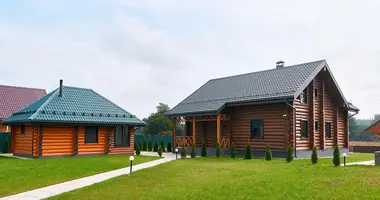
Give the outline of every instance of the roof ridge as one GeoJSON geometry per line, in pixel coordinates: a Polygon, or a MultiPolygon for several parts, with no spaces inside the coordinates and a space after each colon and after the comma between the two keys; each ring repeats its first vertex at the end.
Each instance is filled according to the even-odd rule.
{"type": "Polygon", "coordinates": [[[7,87],[14,88],[27,89],[38,90],[45,91],[46,93],[46,89],[38,88],[28,87],[20,86],[6,85],[0,85],[0,87],[7,87]]]}
{"type": "Polygon", "coordinates": [[[240,74],[229,76],[219,78],[211,79],[208,81],[213,81],[218,80],[225,79],[229,78],[242,76],[251,74],[260,73],[271,71],[287,69],[295,67],[302,65],[313,63],[319,62],[326,61],[325,59],[320,59],[322,60],[318,60],[310,62],[301,63],[293,65],[287,66],[281,69],[275,69],[277,68],[263,70],[259,71],[252,72],[241,74],[240,74]]]}
{"type": "MultiPolygon", "coordinates": [[[[33,112],[33,116],[32,114],[30,118],[29,116],[29,120],[31,120],[35,118],[35,116],[39,113],[39,109],[40,110],[47,106],[48,103],[52,100],[55,95],[59,90],[57,89],[51,92],[53,94],[38,108],[35,112],[34,114],[33,112]]],[[[48,95],[51,93],[47,94],[48,95]]]]}

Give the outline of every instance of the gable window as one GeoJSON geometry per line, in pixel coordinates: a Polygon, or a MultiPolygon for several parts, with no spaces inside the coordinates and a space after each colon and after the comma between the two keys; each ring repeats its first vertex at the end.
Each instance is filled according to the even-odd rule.
{"type": "Polygon", "coordinates": [[[308,121],[304,120],[301,120],[301,138],[308,138],[308,121]]]}
{"type": "Polygon", "coordinates": [[[318,89],[314,89],[314,95],[316,99],[318,96],[318,89]]]}
{"type": "Polygon", "coordinates": [[[115,133],[114,142],[116,147],[119,146],[130,146],[130,135],[129,130],[127,126],[117,126],[115,129],[115,133]]]}
{"type": "Polygon", "coordinates": [[[315,121],[315,130],[316,132],[319,131],[319,125],[318,121],[315,121]]]}
{"type": "Polygon", "coordinates": [[[21,135],[25,135],[25,125],[22,124],[21,127],[21,132],[20,130],[21,134],[21,135]]]}
{"type": "Polygon", "coordinates": [[[94,126],[87,126],[89,127],[85,127],[85,144],[94,143],[98,143],[98,127],[94,126]]]}
{"type": "Polygon", "coordinates": [[[306,89],[302,92],[300,97],[301,103],[306,104],[308,103],[308,87],[306,87],[306,89]]]}
{"type": "Polygon", "coordinates": [[[264,137],[264,120],[251,120],[251,134],[250,138],[253,139],[263,139],[264,137]]]}
{"type": "Polygon", "coordinates": [[[325,122],[325,135],[327,138],[331,138],[331,122],[325,122]]]}

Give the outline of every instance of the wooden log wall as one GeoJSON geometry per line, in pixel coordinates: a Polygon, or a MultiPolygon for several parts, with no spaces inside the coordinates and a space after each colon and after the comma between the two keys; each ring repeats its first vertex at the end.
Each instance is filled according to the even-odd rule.
{"type": "Polygon", "coordinates": [[[13,152],[17,154],[32,155],[33,145],[33,126],[25,126],[25,130],[24,134],[21,134],[21,126],[12,126],[12,132],[13,136],[14,136],[12,141],[13,145],[13,152]]]}
{"type": "Polygon", "coordinates": [[[75,127],[71,126],[42,126],[42,156],[56,156],[69,155],[73,155],[74,151],[73,141],[74,137],[73,131],[75,127]]]}
{"type": "Polygon", "coordinates": [[[85,127],[81,126],[79,127],[78,128],[78,153],[79,155],[90,154],[101,154],[106,152],[106,140],[107,128],[105,127],[98,127],[98,143],[90,143],[86,144],[85,141],[85,127]]]}
{"type": "MultiPolygon", "coordinates": [[[[201,147],[204,137],[206,140],[206,146],[212,148],[216,147],[216,139],[217,141],[216,134],[217,129],[216,122],[217,121],[207,121],[203,122],[196,122],[196,145],[197,147],[201,147]]],[[[221,121],[221,137],[224,136],[229,136],[230,130],[230,126],[229,121],[221,121]]],[[[192,133],[192,129],[190,126],[190,133],[192,133]]]]}

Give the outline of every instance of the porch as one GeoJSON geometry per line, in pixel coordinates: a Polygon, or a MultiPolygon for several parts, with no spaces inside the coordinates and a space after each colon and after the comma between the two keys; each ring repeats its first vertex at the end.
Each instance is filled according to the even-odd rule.
{"type": "Polygon", "coordinates": [[[217,144],[220,144],[221,149],[229,149],[231,142],[231,124],[230,115],[226,114],[216,114],[218,115],[204,116],[178,117],[174,118],[173,123],[173,140],[174,147],[182,147],[183,144],[186,147],[191,147],[194,142],[195,142],[197,149],[202,147],[203,140],[206,144],[207,149],[215,149],[217,144]],[[177,123],[185,123],[185,136],[177,136],[176,131],[176,127],[177,123]]]}

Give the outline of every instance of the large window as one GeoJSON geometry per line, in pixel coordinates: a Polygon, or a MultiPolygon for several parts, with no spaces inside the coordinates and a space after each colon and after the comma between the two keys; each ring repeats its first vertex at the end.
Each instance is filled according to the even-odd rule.
{"type": "Polygon", "coordinates": [[[94,126],[88,126],[90,127],[85,127],[85,142],[86,144],[93,143],[98,143],[98,127],[94,126]]]}
{"type": "Polygon", "coordinates": [[[262,120],[251,120],[251,139],[263,139],[264,137],[264,121],[262,120]]]}
{"type": "Polygon", "coordinates": [[[308,138],[308,121],[304,120],[301,120],[301,138],[308,138]]]}
{"type": "Polygon", "coordinates": [[[301,103],[306,104],[308,103],[308,87],[306,87],[306,89],[302,92],[300,97],[301,103]]]}
{"type": "Polygon", "coordinates": [[[130,134],[127,126],[117,126],[115,130],[115,138],[114,136],[115,142],[114,140],[115,146],[130,146],[130,134]]]}
{"type": "Polygon", "coordinates": [[[331,138],[331,122],[325,122],[325,135],[327,138],[331,138]]]}

